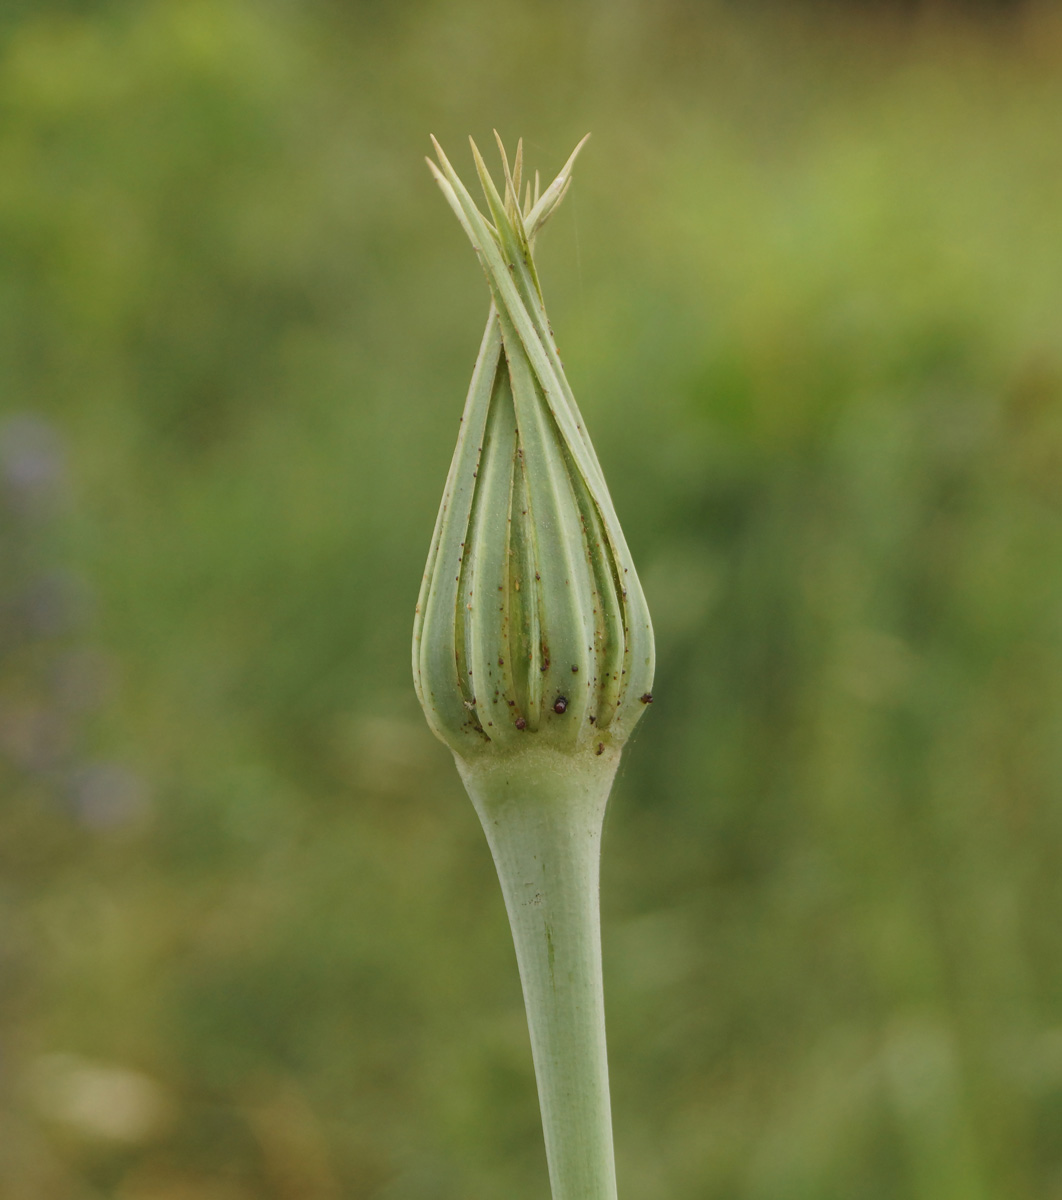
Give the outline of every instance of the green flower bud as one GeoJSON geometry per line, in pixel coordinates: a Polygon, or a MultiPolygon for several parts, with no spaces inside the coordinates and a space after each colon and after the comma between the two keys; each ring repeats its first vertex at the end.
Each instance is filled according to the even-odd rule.
{"type": "Polygon", "coordinates": [[[428,163],[477,252],[491,289],[492,303],[430,549],[414,626],[413,667],[418,695],[432,730],[462,759],[508,754],[529,746],[598,754],[623,744],[650,698],[654,667],[654,642],[646,601],[599,464],[563,369],[546,313],[532,254],[533,238],[563,198],[584,139],[545,193],[528,184],[523,206],[519,204],[522,146],[511,171],[502,148],[506,194],[500,196],[473,142],[472,148],[491,219],[481,213],[437,144],[438,164],[428,163]]]}

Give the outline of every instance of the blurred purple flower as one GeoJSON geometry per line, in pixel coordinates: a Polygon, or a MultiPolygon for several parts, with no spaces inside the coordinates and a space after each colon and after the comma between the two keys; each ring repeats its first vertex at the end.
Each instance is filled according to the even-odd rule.
{"type": "Polygon", "coordinates": [[[125,824],[140,815],[147,806],[147,789],[142,779],[134,772],[119,763],[96,763],[80,769],[71,776],[69,793],[76,817],[85,826],[94,829],[110,829],[125,824]]]}
{"type": "Polygon", "coordinates": [[[76,573],[63,570],[52,570],[35,578],[20,598],[25,623],[36,635],[53,636],[69,632],[85,623],[91,609],[92,595],[88,583],[76,573]]]}
{"type": "Polygon", "coordinates": [[[0,484],[13,506],[29,514],[47,509],[58,495],[66,477],[65,452],[58,431],[43,418],[29,413],[12,415],[0,423],[0,484]]]}

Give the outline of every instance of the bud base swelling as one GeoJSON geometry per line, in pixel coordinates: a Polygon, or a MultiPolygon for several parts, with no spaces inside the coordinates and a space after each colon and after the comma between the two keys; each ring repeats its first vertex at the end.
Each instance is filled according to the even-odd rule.
{"type": "Polygon", "coordinates": [[[491,291],[491,305],[428,557],[414,625],[412,673],[431,730],[451,749],[489,841],[507,907],[526,1005],[554,1200],[615,1200],[616,1190],[604,1026],[598,893],[601,829],[622,746],[651,698],[655,648],[647,605],[593,447],[563,369],[546,313],[532,252],[535,237],[564,197],[581,143],[552,184],[541,193],[537,176],[521,198],[522,148],[518,147],[512,170],[499,141],[506,185],[500,194],[473,143],[472,149],[490,218],[481,213],[437,143],[432,172],[475,249],[491,291]]]}

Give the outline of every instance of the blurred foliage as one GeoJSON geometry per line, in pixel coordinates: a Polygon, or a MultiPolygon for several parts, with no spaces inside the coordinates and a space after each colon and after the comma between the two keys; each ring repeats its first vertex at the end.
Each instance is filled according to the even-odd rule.
{"type": "Polygon", "coordinates": [[[531,1200],[548,1192],[516,969],[489,856],[447,754],[425,730],[408,679],[411,612],[488,296],[472,257],[421,161],[430,131],[467,167],[463,136],[525,135],[530,158],[550,172],[591,128],[572,194],[540,248],[553,321],[656,614],[661,659],[655,703],[627,756],[609,823],[602,887],[615,1116],[623,1195],[674,1200],[1019,1200],[1062,1196],[1062,273],[1062,26],[1053,7],[686,4],[421,0],[407,5],[233,0],[5,4],[0,26],[0,1190],[3,1200],[531,1200]]]}

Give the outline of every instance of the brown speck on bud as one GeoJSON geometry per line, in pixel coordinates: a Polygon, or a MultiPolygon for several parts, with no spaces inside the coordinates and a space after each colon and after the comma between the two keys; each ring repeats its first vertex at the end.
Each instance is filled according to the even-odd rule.
{"type": "Polygon", "coordinates": [[[514,723],[516,728],[521,731],[525,729],[527,724],[526,720],[522,717],[517,717],[514,723]]]}
{"type": "Polygon", "coordinates": [[[558,697],[553,706],[553,711],[559,715],[565,713],[568,705],[568,700],[564,697],[558,697]]]}
{"type": "Polygon", "coordinates": [[[640,697],[642,704],[649,704],[653,702],[653,696],[651,692],[646,692],[640,697]]]}

